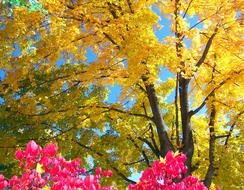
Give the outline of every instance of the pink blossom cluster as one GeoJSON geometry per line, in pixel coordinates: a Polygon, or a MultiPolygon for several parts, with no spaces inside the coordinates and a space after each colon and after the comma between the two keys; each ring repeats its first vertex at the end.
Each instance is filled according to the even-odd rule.
{"type": "Polygon", "coordinates": [[[8,186],[8,182],[5,180],[4,176],[0,174],[0,189],[3,189],[7,187],[8,186]]]}
{"type": "MultiPolygon", "coordinates": [[[[20,150],[16,150],[16,158],[20,163],[20,167],[24,170],[21,177],[13,176],[10,180],[6,180],[4,176],[0,174],[0,190],[8,189],[17,190],[39,190],[45,187],[48,187],[52,190],[117,190],[117,188],[111,187],[101,187],[100,182],[101,177],[112,177],[112,171],[110,170],[104,171],[99,167],[95,169],[95,175],[86,175],[86,169],[81,167],[81,159],[75,159],[71,161],[67,161],[62,157],[56,155],[58,147],[54,144],[49,144],[43,148],[37,145],[34,141],[30,141],[24,151],[20,150]]],[[[164,159],[157,160],[152,165],[152,166],[144,171],[138,183],[134,185],[130,184],[128,188],[130,190],[208,190],[200,180],[196,177],[190,176],[184,177],[183,175],[187,173],[187,168],[185,165],[186,157],[184,154],[174,153],[170,150],[164,159]]],[[[215,190],[221,190],[219,187],[215,190]]]]}
{"type": "Polygon", "coordinates": [[[0,189],[25,190],[39,190],[46,186],[53,190],[76,190],[80,189],[85,190],[117,190],[113,187],[101,187],[100,182],[101,177],[112,177],[112,170],[104,171],[99,167],[95,171],[95,175],[86,175],[86,169],[81,167],[81,159],[75,159],[71,161],[67,161],[62,157],[57,155],[57,146],[54,144],[50,144],[43,148],[43,149],[39,146],[33,141],[30,141],[27,145],[26,150],[16,150],[16,159],[20,161],[20,168],[25,169],[21,177],[13,176],[9,181],[5,180],[4,176],[0,174],[0,189]],[[38,170],[37,167],[41,167],[38,170]]]}
{"type": "Polygon", "coordinates": [[[129,190],[207,190],[207,189],[201,181],[196,177],[190,176],[185,177],[187,178],[182,179],[184,174],[187,172],[187,167],[183,164],[186,160],[186,156],[183,154],[178,154],[174,155],[174,153],[170,151],[166,155],[165,159],[158,160],[153,163],[151,167],[144,171],[141,178],[140,179],[139,183],[138,183],[134,185],[130,184],[129,186],[129,190]]]}

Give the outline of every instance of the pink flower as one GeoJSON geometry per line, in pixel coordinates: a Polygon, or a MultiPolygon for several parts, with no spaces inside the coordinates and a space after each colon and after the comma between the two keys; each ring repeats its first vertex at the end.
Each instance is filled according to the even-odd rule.
{"type": "Polygon", "coordinates": [[[90,175],[86,176],[86,178],[84,180],[85,185],[88,187],[92,184],[94,183],[95,177],[93,175],[90,175]]]}
{"type": "Polygon", "coordinates": [[[7,187],[8,185],[7,181],[6,181],[4,176],[1,174],[0,175],[0,189],[3,189],[7,187]]]}
{"type": "Polygon", "coordinates": [[[33,141],[30,141],[27,145],[26,152],[32,154],[37,154],[39,149],[39,146],[34,142],[36,141],[31,140],[33,141]]]}
{"type": "Polygon", "coordinates": [[[17,150],[15,154],[16,159],[18,160],[22,160],[24,157],[24,156],[21,150],[17,150]]]}
{"type": "Polygon", "coordinates": [[[48,156],[53,157],[56,155],[58,147],[57,149],[57,146],[54,144],[48,144],[42,151],[42,154],[43,152],[44,156],[48,156]]]}
{"type": "Polygon", "coordinates": [[[0,189],[3,189],[7,187],[8,185],[7,181],[5,179],[4,181],[0,181],[0,189]]]}
{"type": "Polygon", "coordinates": [[[19,181],[19,180],[17,176],[13,176],[9,181],[9,186],[12,187],[20,182],[19,181]]]}
{"type": "Polygon", "coordinates": [[[183,174],[187,173],[187,167],[183,164],[186,160],[186,156],[183,154],[179,154],[175,155],[172,151],[169,151],[166,155],[165,159],[161,161],[158,160],[153,163],[151,167],[144,171],[141,178],[140,179],[139,183],[138,183],[134,185],[129,185],[129,190],[154,190],[158,189],[173,190],[188,190],[192,189],[197,190],[207,190],[207,189],[199,179],[195,177],[191,176],[189,176],[185,178],[181,181],[177,183],[173,182],[176,180],[177,181],[181,179],[183,174]]]}
{"type": "Polygon", "coordinates": [[[80,171],[80,173],[84,175],[86,173],[86,169],[85,168],[81,168],[80,171]]]}
{"type": "Polygon", "coordinates": [[[54,165],[50,171],[50,175],[53,176],[57,175],[61,170],[61,169],[60,165],[54,165]]]}
{"type": "Polygon", "coordinates": [[[98,175],[100,175],[102,171],[101,167],[97,167],[99,168],[96,168],[95,173],[98,175]]]}
{"type": "Polygon", "coordinates": [[[104,177],[112,177],[112,171],[110,170],[106,170],[108,171],[104,171],[103,174],[104,177]]]}
{"type": "Polygon", "coordinates": [[[3,181],[5,178],[1,173],[0,176],[0,181],[3,181]]]}

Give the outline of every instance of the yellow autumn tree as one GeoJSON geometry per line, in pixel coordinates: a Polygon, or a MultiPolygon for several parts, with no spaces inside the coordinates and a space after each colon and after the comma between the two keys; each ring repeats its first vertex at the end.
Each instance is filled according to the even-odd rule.
{"type": "Polygon", "coordinates": [[[119,0],[44,0],[36,3],[38,8],[34,7],[33,1],[15,4],[11,1],[2,1],[1,6],[0,47],[2,79],[0,84],[1,100],[1,146],[2,151],[1,163],[9,162],[5,155],[18,145],[22,144],[31,139],[44,143],[51,141],[59,143],[62,153],[68,157],[83,155],[88,161],[95,160],[90,166],[98,164],[113,169],[116,175],[110,182],[121,188],[125,186],[124,180],[133,184],[130,173],[142,171],[156,159],[164,156],[170,150],[184,152],[187,156],[188,175],[192,173],[201,177],[207,187],[216,184],[226,189],[244,189],[243,162],[243,74],[243,2],[239,0],[228,1],[224,0],[119,0]],[[116,84],[122,89],[117,103],[110,103],[106,100],[108,96],[108,85],[112,86],[116,84]],[[96,59],[90,61],[87,53],[92,51],[96,59]],[[172,77],[163,77],[161,70],[166,70],[172,77]],[[173,94],[174,100],[166,99],[173,94]]]}

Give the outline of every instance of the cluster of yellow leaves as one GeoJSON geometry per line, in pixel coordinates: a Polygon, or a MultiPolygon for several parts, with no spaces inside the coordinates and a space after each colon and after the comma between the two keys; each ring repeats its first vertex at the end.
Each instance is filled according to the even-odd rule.
{"type": "MultiPolygon", "coordinates": [[[[0,53],[1,61],[0,68],[5,70],[6,74],[0,86],[0,92],[5,95],[6,108],[16,111],[16,116],[27,116],[32,118],[36,126],[42,125],[45,120],[55,124],[68,132],[59,136],[58,141],[63,142],[67,139],[71,140],[80,135],[83,143],[90,145],[96,150],[102,151],[107,158],[117,158],[124,162],[116,162],[117,166],[124,172],[128,172],[129,166],[125,164],[139,159],[143,148],[152,160],[156,157],[148,151],[138,137],[150,138],[152,134],[148,131],[149,122],[146,118],[134,114],[147,114],[151,116],[149,105],[141,77],[147,75],[149,83],[155,84],[161,107],[164,112],[164,119],[168,126],[169,133],[174,139],[174,117],[175,111],[172,103],[166,103],[166,98],[175,87],[175,78],[160,82],[159,73],[162,66],[174,74],[179,73],[184,77],[191,80],[190,86],[191,108],[197,108],[211,92],[215,90],[215,99],[207,98],[206,103],[209,109],[213,103],[217,111],[216,134],[222,135],[226,133],[228,124],[234,121],[240,122],[235,116],[243,110],[243,77],[243,24],[238,15],[243,15],[243,4],[241,0],[232,1],[218,0],[200,0],[196,1],[184,0],[177,1],[161,0],[140,0],[136,1],[128,0],[119,1],[115,0],[89,1],[43,0],[42,4],[47,13],[42,13],[38,11],[28,11],[23,7],[14,7],[12,19],[2,10],[4,15],[3,24],[6,28],[0,30],[0,53]],[[155,25],[159,28],[159,18],[151,7],[159,9],[161,16],[169,21],[169,26],[163,26],[170,29],[171,33],[160,42],[154,32],[155,25]],[[109,105],[104,102],[108,92],[103,87],[117,83],[122,88],[119,102],[114,105],[109,105]],[[217,26],[218,30],[204,62],[199,69],[196,65],[202,56],[209,39],[216,29],[217,26]],[[121,136],[106,135],[103,139],[93,133],[95,128],[105,132],[107,123],[121,136]],[[89,48],[97,56],[95,61],[90,63],[86,53],[89,48]],[[15,57],[10,56],[14,50],[13,43],[19,44],[20,57],[15,57]],[[130,108],[125,108],[123,104],[132,100],[136,100],[130,108]],[[32,53],[28,53],[31,47],[36,48],[32,53]],[[106,150],[114,148],[110,155],[106,150]],[[198,21],[193,24],[190,18],[198,21]],[[136,141],[131,143],[129,136],[136,141]],[[70,128],[79,131],[74,133],[70,128]],[[176,44],[180,45],[176,52],[176,44]],[[223,118],[229,118],[229,123],[223,118]],[[127,140],[130,143],[120,143],[127,140]],[[179,33],[180,37],[173,35],[179,33]],[[134,147],[135,142],[139,147],[134,147]],[[179,14],[176,16],[176,8],[179,14]],[[62,60],[64,64],[59,65],[62,60]]],[[[196,150],[193,163],[201,162],[197,173],[203,177],[208,160],[201,159],[208,157],[208,119],[205,115],[192,118],[192,123],[196,150]]],[[[80,155],[81,151],[77,146],[63,143],[62,150],[67,152],[72,151],[80,155]]],[[[222,184],[228,188],[227,182],[223,181],[225,173],[220,171],[216,183],[219,179],[222,184]]],[[[144,167],[139,164],[133,167],[139,171],[144,167]]],[[[106,161],[95,155],[99,161],[106,165],[106,161]]],[[[238,177],[233,165],[233,179],[238,177]]],[[[235,167],[240,169],[236,161],[239,157],[233,160],[235,167]]],[[[241,132],[241,124],[238,124],[237,133],[241,132]]],[[[223,155],[218,153],[217,160],[223,155]]],[[[219,148],[222,142],[218,141],[219,148]]]]}

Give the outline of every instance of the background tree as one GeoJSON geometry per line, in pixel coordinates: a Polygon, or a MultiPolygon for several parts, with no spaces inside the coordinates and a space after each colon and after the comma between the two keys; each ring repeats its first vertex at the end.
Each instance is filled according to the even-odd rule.
{"type": "Polygon", "coordinates": [[[56,141],[64,155],[69,158],[84,155],[89,163],[93,158],[99,165],[113,169],[117,188],[125,186],[124,180],[134,182],[129,178],[131,172],[142,171],[156,159],[165,155],[168,150],[179,150],[187,155],[188,175],[193,172],[201,177],[208,187],[212,181],[225,188],[238,189],[244,188],[243,175],[240,171],[243,169],[243,151],[240,151],[243,140],[243,96],[242,89],[243,59],[242,26],[243,4],[239,1],[199,1],[189,0],[162,1],[128,0],[118,1],[114,0],[104,1],[43,0],[33,8],[33,1],[15,4],[11,1],[2,1],[1,6],[1,53],[1,70],[3,75],[0,87],[1,97],[1,147],[4,153],[1,158],[2,162],[6,161],[6,153],[12,150],[11,148],[33,139],[40,143],[56,141]],[[116,84],[122,89],[117,103],[110,103],[106,100],[109,92],[107,87],[116,84]],[[91,61],[87,56],[91,50],[96,58],[91,61]],[[164,77],[166,69],[173,77],[164,77]],[[174,100],[166,99],[172,95],[176,96],[174,100]],[[228,168],[228,178],[224,171],[228,168]]]}

